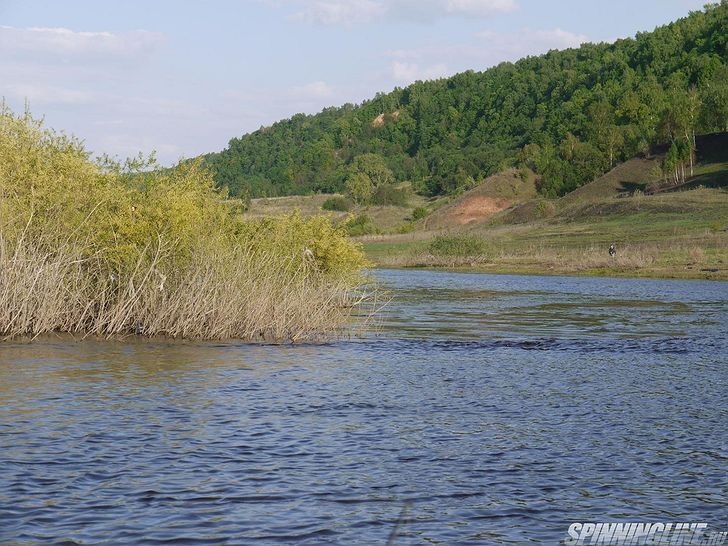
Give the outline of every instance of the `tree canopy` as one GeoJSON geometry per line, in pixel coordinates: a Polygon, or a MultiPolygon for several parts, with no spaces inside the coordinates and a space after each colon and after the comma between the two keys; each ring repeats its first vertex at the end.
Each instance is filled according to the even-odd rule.
{"type": "Polygon", "coordinates": [[[230,141],[228,148],[205,158],[214,171],[217,184],[228,188],[233,195],[254,197],[344,191],[348,186],[372,192],[376,183],[361,165],[364,161],[387,169],[395,182],[411,181],[415,190],[430,196],[458,191],[506,167],[526,164],[539,175],[539,191],[545,196],[561,196],[601,174],[624,159],[648,152],[655,145],[664,144],[673,149],[670,161],[686,164],[693,158],[694,134],[728,130],[728,0],[722,0],[675,22],[615,43],[587,43],[578,48],[556,51],[496,66],[482,72],[469,71],[444,79],[417,82],[356,105],[348,104],[312,115],[300,114],[230,141]]]}

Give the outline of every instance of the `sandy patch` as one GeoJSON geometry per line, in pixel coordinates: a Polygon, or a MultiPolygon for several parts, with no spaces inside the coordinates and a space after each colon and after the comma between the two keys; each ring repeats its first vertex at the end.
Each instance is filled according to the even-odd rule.
{"type": "Polygon", "coordinates": [[[472,196],[455,205],[452,209],[448,210],[446,214],[451,223],[458,225],[463,225],[482,220],[487,218],[507,208],[511,205],[512,201],[504,198],[494,198],[482,196],[472,196]]]}

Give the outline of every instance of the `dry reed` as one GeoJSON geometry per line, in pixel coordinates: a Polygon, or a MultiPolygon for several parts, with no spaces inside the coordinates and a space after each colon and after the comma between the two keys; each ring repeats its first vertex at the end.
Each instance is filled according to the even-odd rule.
{"type": "Polygon", "coordinates": [[[325,217],[304,218],[296,214],[266,220],[241,218],[238,205],[216,190],[212,176],[198,161],[182,162],[173,169],[162,169],[151,159],[137,158],[122,164],[107,159],[93,162],[79,141],[47,129],[27,113],[18,117],[0,104],[0,338],[29,337],[55,332],[113,337],[134,334],[192,339],[235,339],[282,342],[326,339],[349,331],[353,315],[366,321],[377,294],[360,272],[366,263],[361,250],[325,217]]]}
{"type": "Polygon", "coordinates": [[[189,339],[239,339],[251,341],[297,342],[328,339],[346,332],[346,327],[352,327],[352,313],[366,321],[377,304],[377,291],[374,284],[353,288],[350,282],[337,281],[319,270],[313,261],[301,261],[239,247],[230,254],[218,257],[203,251],[193,257],[182,269],[162,271],[159,266],[166,248],[161,243],[142,256],[134,269],[124,278],[108,273],[100,260],[77,248],[67,246],[50,253],[21,240],[12,248],[0,236],[0,335],[7,338],[56,332],[113,337],[135,334],[150,336],[160,335],[189,339]]]}

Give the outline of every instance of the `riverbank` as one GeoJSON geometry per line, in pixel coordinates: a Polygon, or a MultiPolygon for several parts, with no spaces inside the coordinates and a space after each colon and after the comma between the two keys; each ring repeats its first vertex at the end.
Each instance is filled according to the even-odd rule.
{"type": "Polygon", "coordinates": [[[489,273],[541,275],[575,275],[611,277],[728,280],[728,251],[724,250],[728,242],[728,237],[710,237],[720,242],[710,246],[691,246],[685,242],[673,246],[658,243],[632,244],[619,247],[617,256],[609,257],[607,247],[569,248],[563,247],[559,248],[503,249],[495,251],[495,255],[451,257],[435,255],[428,251],[427,243],[369,243],[364,245],[367,256],[380,268],[437,268],[489,273]]]}
{"type": "Polygon", "coordinates": [[[728,281],[728,271],[708,268],[695,269],[688,264],[683,271],[668,267],[660,268],[631,267],[622,265],[617,261],[612,265],[608,264],[603,266],[585,267],[577,262],[556,264],[552,263],[529,261],[526,257],[520,263],[515,256],[512,260],[496,263],[492,262],[446,263],[425,256],[421,261],[414,260],[403,265],[383,263],[377,267],[395,269],[415,269],[453,271],[472,273],[485,273],[503,275],[579,276],[589,277],[640,278],[663,279],[728,281]]]}
{"type": "Polygon", "coordinates": [[[552,274],[728,280],[728,192],[720,188],[701,188],[673,194],[627,197],[576,204],[554,212],[550,217],[521,223],[499,223],[499,217],[487,224],[465,226],[458,230],[420,231],[406,234],[359,238],[368,258],[380,267],[439,267],[498,273],[552,274]],[[456,244],[449,245],[444,252],[432,243],[437,237],[457,239],[463,237],[478,241],[476,253],[456,244]],[[610,244],[616,244],[617,257],[609,257],[608,250],[610,244]]]}

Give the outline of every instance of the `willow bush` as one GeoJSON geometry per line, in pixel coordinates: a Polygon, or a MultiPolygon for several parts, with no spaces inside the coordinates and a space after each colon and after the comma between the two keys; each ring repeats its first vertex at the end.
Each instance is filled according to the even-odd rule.
{"type": "Polygon", "coordinates": [[[0,336],[31,336],[56,331],[108,336],[132,333],[203,339],[239,338],[248,340],[293,341],[328,337],[341,331],[353,310],[371,301],[362,271],[366,264],[362,251],[324,217],[305,219],[296,214],[276,219],[245,220],[241,204],[215,189],[211,174],[197,162],[183,162],[172,169],[159,169],[152,159],[137,158],[121,163],[105,158],[94,162],[79,140],[46,128],[28,113],[18,117],[4,107],[0,111],[0,336]]]}

